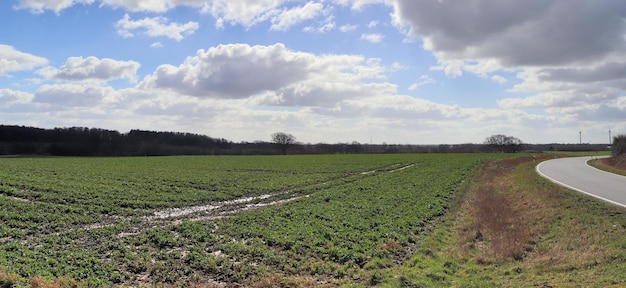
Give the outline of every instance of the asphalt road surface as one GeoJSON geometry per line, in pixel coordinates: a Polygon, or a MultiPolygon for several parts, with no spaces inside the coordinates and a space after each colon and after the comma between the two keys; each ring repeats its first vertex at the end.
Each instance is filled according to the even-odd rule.
{"type": "Polygon", "coordinates": [[[535,168],[539,174],[555,183],[568,188],[600,199],[626,208],[626,176],[619,175],[599,170],[586,164],[587,161],[595,158],[587,156],[585,157],[562,158],[544,161],[535,168]]]}

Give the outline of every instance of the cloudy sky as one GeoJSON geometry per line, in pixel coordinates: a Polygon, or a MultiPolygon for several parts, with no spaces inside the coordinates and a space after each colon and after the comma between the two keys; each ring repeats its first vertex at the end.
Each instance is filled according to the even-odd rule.
{"type": "Polygon", "coordinates": [[[626,3],[622,0],[333,0],[1,0],[0,5],[0,124],[42,127],[95,127],[126,132],[133,129],[198,133],[235,141],[268,140],[274,131],[288,132],[304,143],[358,142],[362,143],[433,144],[479,143],[492,134],[512,135],[528,143],[578,143],[580,131],[584,143],[608,143],[609,135],[626,134],[626,3]]]}

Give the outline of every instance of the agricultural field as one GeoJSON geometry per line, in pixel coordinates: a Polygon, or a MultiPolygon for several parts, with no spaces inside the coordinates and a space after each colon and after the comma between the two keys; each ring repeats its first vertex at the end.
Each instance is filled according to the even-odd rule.
{"type": "Polygon", "coordinates": [[[398,154],[390,155],[226,156],[147,157],[111,158],[0,158],[0,281],[29,287],[32,283],[72,283],[82,286],[109,286],[198,285],[202,287],[221,287],[235,284],[258,287],[289,286],[368,286],[376,284],[376,270],[399,266],[419,247],[420,241],[446,211],[456,190],[483,162],[503,156],[495,154],[398,154]]]}

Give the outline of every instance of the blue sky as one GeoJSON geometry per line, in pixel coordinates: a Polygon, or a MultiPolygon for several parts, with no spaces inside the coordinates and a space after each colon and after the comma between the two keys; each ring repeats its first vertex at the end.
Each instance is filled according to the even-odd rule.
{"type": "Polygon", "coordinates": [[[359,142],[364,143],[432,144],[480,143],[491,134],[513,135],[528,143],[578,143],[580,130],[586,143],[608,143],[608,129],[614,135],[626,133],[626,6],[619,0],[486,1],[374,0],[297,1],[293,0],[11,0],[0,2],[0,124],[33,126],[46,128],[79,126],[112,129],[124,132],[134,129],[191,132],[237,141],[267,140],[277,130],[290,133],[303,143],[359,142]]]}

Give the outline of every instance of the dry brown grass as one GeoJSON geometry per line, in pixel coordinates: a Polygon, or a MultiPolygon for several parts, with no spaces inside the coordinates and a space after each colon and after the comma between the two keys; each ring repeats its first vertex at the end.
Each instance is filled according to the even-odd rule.
{"type": "Polygon", "coordinates": [[[294,287],[304,287],[302,288],[311,287],[317,287],[323,284],[318,282],[314,278],[310,277],[287,277],[281,274],[273,274],[266,277],[261,279],[261,280],[250,285],[250,287],[255,288],[287,287],[285,288],[294,287]]]}
{"type": "Polygon", "coordinates": [[[621,207],[611,205],[585,195],[562,188],[537,175],[535,167],[540,161],[553,157],[541,155],[534,162],[532,157],[521,157],[488,163],[481,168],[460,194],[445,222],[419,245],[423,246],[389,282],[396,281],[390,287],[535,287],[626,287],[626,211],[621,207]]]}
{"type": "Polygon", "coordinates": [[[74,281],[72,281],[65,278],[46,279],[37,277],[33,277],[31,280],[30,285],[31,288],[69,288],[82,287],[85,285],[74,281]]]}
{"type": "Polygon", "coordinates": [[[612,157],[608,158],[600,159],[599,163],[594,163],[599,165],[598,169],[599,168],[603,169],[619,174],[626,175],[626,156],[622,156],[620,157],[612,157]]]}
{"type": "Polygon", "coordinates": [[[14,287],[18,282],[18,278],[17,274],[13,273],[5,273],[4,271],[0,271],[0,288],[10,287],[14,287]]]}
{"type": "Polygon", "coordinates": [[[519,164],[533,161],[531,157],[520,157],[487,164],[480,173],[476,182],[481,184],[471,188],[468,199],[464,205],[468,214],[464,223],[458,226],[457,231],[460,240],[461,252],[466,255],[476,255],[476,262],[482,264],[513,260],[518,261],[524,259],[525,255],[532,251],[535,243],[534,239],[545,227],[539,225],[547,216],[545,212],[537,213],[535,211],[545,211],[546,202],[542,199],[527,193],[515,185],[516,181],[513,171],[519,164]]]}
{"type": "Polygon", "coordinates": [[[387,241],[378,245],[377,248],[381,250],[390,251],[397,253],[401,251],[402,251],[403,248],[402,245],[395,240],[391,239],[388,239],[387,241]]]}

